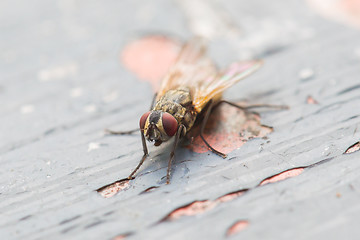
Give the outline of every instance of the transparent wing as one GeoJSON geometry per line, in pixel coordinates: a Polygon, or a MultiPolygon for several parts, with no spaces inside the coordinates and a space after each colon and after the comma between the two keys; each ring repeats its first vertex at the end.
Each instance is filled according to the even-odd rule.
{"type": "Polygon", "coordinates": [[[205,44],[202,38],[195,38],[186,44],[185,44],[182,49],[175,63],[169,70],[167,74],[162,81],[157,95],[157,100],[159,100],[168,90],[175,89],[179,87],[188,87],[192,91],[200,85],[205,79],[209,79],[217,74],[216,68],[212,61],[207,57],[205,56],[206,50],[205,44]]]}
{"type": "Polygon", "coordinates": [[[167,74],[161,83],[157,96],[158,101],[167,91],[181,87],[189,87],[194,107],[197,112],[201,112],[201,111],[211,99],[216,101],[220,99],[223,91],[255,71],[262,65],[262,61],[255,60],[253,61],[237,62],[232,64],[224,71],[219,73],[210,58],[205,55],[206,49],[203,39],[200,38],[196,38],[184,45],[174,65],[169,70],[167,74]]]}
{"type": "Polygon", "coordinates": [[[248,61],[236,62],[230,65],[226,70],[211,77],[203,81],[199,82],[198,86],[194,90],[192,95],[193,99],[193,104],[197,112],[201,111],[212,98],[216,101],[219,100],[224,90],[230,87],[242,79],[248,76],[260,68],[263,63],[261,60],[254,60],[248,61]]]}

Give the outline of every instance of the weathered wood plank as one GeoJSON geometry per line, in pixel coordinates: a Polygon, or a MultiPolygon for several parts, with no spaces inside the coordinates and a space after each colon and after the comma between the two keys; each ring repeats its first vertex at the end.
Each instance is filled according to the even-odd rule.
{"type": "Polygon", "coordinates": [[[243,238],[294,239],[355,239],[359,232],[357,225],[359,213],[359,152],[343,154],[346,149],[360,139],[360,105],[359,30],[326,20],[315,14],[301,1],[254,1],[200,2],[205,8],[204,13],[192,9],[191,0],[180,3],[160,0],[148,2],[112,1],[105,4],[95,1],[62,1],[54,5],[40,0],[33,2],[22,1],[21,7],[9,2],[1,3],[0,12],[1,45],[0,116],[0,163],[0,235],[2,239],[110,239],[118,235],[131,233],[129,239],[221,239],[236,221],[245,220],[249,225],[235,236],[243,238]],[[127,190],[121,192],[110,198],[102,198],[95,190],[128,175],[142,156],[140,136],[104,136],[103,128],[132,129],[138,125],[138,118],[148,107],[152,94],[148,83],[140,82],[118,63],[120,51],[132,38],[145,32],[172,34],[186,39],[195,33],[208,34],[211,39],[210,53],[219,65],[224,66],[234,60],[251,56],[264,58],[266,64],[260,71],[227,91],[225,97],[229,99],[245,99],[250,103],[288,104],[290,110],[260,113],[262,123],[274,127],[274,131],[265,139],[253,139],[224,159],[211,154],[198,154],[184,148],[177,149],[171,185],[164,185],[169,150],[165,145],[158,148],[150,147],[151,155],[127,190]],[[199,201],[206,201],[207,207],[203,213],[158,223],[161,219],[180,207],[199,201]],[[303,169],[298,176],[279,182],[258,186],[265,179],[293,168],[303,169]],[[218,199],[226,194],[248,189],[245,193],[227,201],[218,199]],[[199,19],[208,19],[210,31],[204,32],[205,25],[193,28],[199,19]],[[312,96],[319,104],[307,104],[307,96],[312,96]],[[151,186],[159,186],[148,193],[139,194],[151,186]],[[220,25],[223,31],[213,31],[220,25]]]}

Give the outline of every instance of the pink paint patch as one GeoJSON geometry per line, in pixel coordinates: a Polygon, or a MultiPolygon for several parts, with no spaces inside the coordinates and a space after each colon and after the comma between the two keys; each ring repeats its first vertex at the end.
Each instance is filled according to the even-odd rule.
{"type": "Polygon", "coordinates": [[[360,150],[360,142],[358,142],[354,144],[347,149],[344,153],[347,154],[355,152],[360,150]]]}
{"type": "Polygon", "coordinates": [[[126,239],[127,235],[119,235],[115,237],[111,240],[121,240],[126,239]]]}
{"type": "Polygon", "coordinates": [[[140,79],[150,82],[155,92],[157,90],[159,83],[162,78],[166,73],[168,69],[175,61],[180,49],[180,44],[174,40],[163,36],[148,36],[137,40],[127,45],[124,49],[121,54],[121,60],[124,65],[131,71],[135,73],[140,79]]]}
{"type": "Polygon", "coordinates": [[[222,203],[226,202],[231,201],[243,195],[246,191],[247,190],[243,190],[239,191],[227,194],[222,196],[215,200],[218,202],[222,203]]]}
{"type": "Polygon", "coordinates": [[[308,96],[306,101],[308,105],[309,104],[318,104],[318,101],[313,98],[312,96],[308,96]]]}
{"type": "Polygon", "coordinates": [[[217,204],[209,200],[205,200],[203,201],[196,201],[188,205],[177,209],[173,211],[166,217],[162,220],[165,221],[174,220],[184,216],[193,216],[207,211],[215,207],[216,205],[217,204]]]}
{"type": "Polygon", "coordinates": [[[129,180],[127,179],[123,179],[113,183],[100,188],[97,191],[102,197],[107,198],[113,197],[115,195],[119,192],[126,189],[130,186],[129,184],[129,180]]]}
{"type": "Polygon", "coordinates": [[[360,28],[360,0],[307,0],[308,4],[321,15],[328,18],[354,26],[360,28]]]}
{"type": "MultiPolygon", "coordinates": [[[[226,133],[206,134],[205,132],[204,137],[211,146],[217,150],[223,153],[227,154],[235,149],[236,149],[243,145],[244,143],[240,137],[235,133],[226,133]]],[[[194,141],[190,147],[191,150],[198,153],[204,153],[209,151],[209,149],[205,144],[200,137],[196,137],[194,141]]]]}
{"type": "Polygon", "coordinates": [[[273,183],[284,180],[288,178],[294,177],[300,175],[304,170],[304,168],[295,168],[283,172],[276,175],[268,178],[262,181],[259,185],[261,186],[266,184],[273,183]]]}
{"type": "Polygon", "coordinates": [[[360,1],[358,0],[341,0],[340,2],[340,6],[346,14],[350,22],[360,27],[360,1]]]}
{"type": "MultiPolygon", "coordinates": [[[[210,145],[221,152],[226,153],[226,154],[240,147],[250,139],[264,137],[274,130],[270,127],[261,125],[259,115],[252,113],[246,113],[243,111],[228,105],[222,105],[212,113],[206,126],[204,133],[205,138],[210,145]]],[[[187,147],[196,153],[203,153],[209,151],[209,150],[198,134],[199,134],[199,129],[194,129],[190,137],[193,137],[193,142],[187,147]]]]}
{"type": "Polygon", "coordinates": [[[241,231],[242,231],[248,227],[249,226],[249,222],[245,220],[242,220],[238,221],[231,226],[227,231],[226,236],[228,236],[228,237],[238,233],[241,231]]]}
{"type": "Polygon", "coordinates": [[[209,200],[197,201],[195,201],[185,206],[176,209],[170,213],[164,218],[159,222],[169,221],[172,221],[180,218],[186,216],[192,216],[200,214],[210,210],[214,208],[219,204],[226,202],[231,201],[243,195],[247,190],[241,190],[239,191],[234,192],[227,194],[226,194],[213,201],[209,200]]]}

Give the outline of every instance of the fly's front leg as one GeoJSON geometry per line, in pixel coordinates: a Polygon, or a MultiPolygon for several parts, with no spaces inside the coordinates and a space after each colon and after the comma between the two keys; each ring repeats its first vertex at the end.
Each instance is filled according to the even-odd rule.
{"type": "Polygon", "coordinates": [[[183,136],[183,132],[185,127],[182,123],[179,127],[175,137],[175,141],[171,152],[170,154],[170,158],[168,163],[167,174],[166,178],[167,178],[166,184],[168,184],[170,183],[171,167],[172,163],[175,153],[175,151],[177,147],[179,139],[183,136]]]}
{"type": "Polygon", "coordinates": [[[212,152],[224,158],[226,158],[227,155],[213,148],[206,140],[203,135],[204,130],[207,122],[209,118],[211,112],[214,107],[218,106],[218,103],[216,106],[212,100],[211,100],[205,114],[200,130],[200,136],[203,141],[212,152]]]}
{"type": "Polygon", "coordinates": [[[144,162],[148,155],[148,151],[144,135],[144,131],[142,129],[141,134],[141,135],[143,150],[144,154],[142,158],[137,166],[129,176],[128,179],[133,179],[133,176],[138,170],[144,162]]]}

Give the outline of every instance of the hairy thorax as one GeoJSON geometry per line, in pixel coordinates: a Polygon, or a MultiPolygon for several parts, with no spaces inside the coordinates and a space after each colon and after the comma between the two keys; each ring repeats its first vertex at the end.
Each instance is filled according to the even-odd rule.
{"type": "Polygon", "coordinates": [[[157,102],[153,110],[157,110],[169,113],[175,117],[179,124],[183,124],[186,128],[186,131],[189,131],[194,124],[196,117],[196,113],[193,107],[191,98],[190,89],[182,87],[177,89],[167,91],[157,102]]]}

